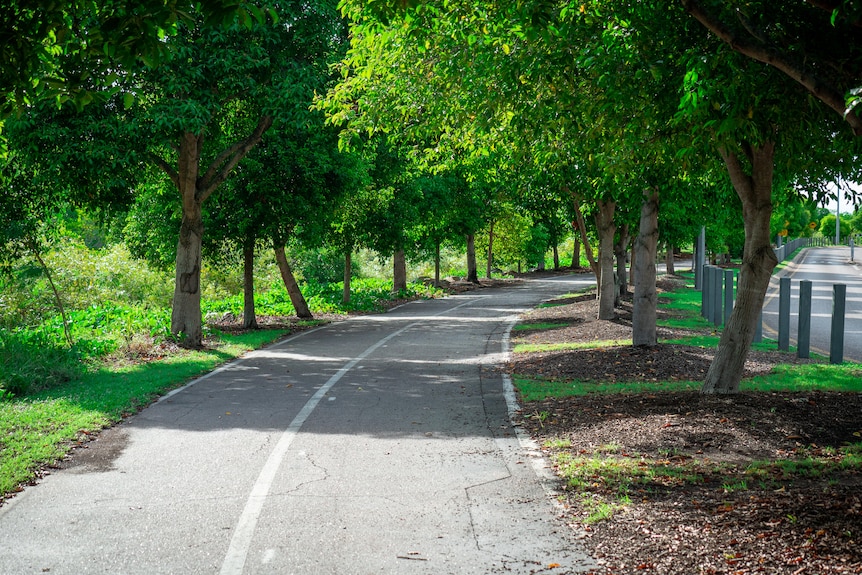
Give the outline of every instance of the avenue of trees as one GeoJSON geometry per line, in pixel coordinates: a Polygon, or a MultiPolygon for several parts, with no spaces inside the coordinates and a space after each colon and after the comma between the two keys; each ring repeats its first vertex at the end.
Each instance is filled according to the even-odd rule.
{"type": "Polygon", "coordinates": [[[175,272],[171,332],[189,348],[202,345],[201,272],[204,261],[243,261],[246,327],[255,327],[253,261],[259,250],[272,252],[298,317],[311,317],[291,265],[290,250],[323,250],[340,255],[345,301],[350,300],[351,256],[361,246],[394,263],[393,290],[405,287],[410,260],[434,259],[438,282],[441,246],[464,250],[469,281],[498,268],[541,267],[563,241],[574,242],[575,265],[583,252],[597,276],[599,319],[613,319],[618,298],[633,284],[633,345],[656,346],[656,262],[659,252],[689,243],[705,225],[712,252],[738,252],[742,259],[737,301],[704,384],[704,393],[736,392],[773,266],[775,236],[812,234],[825,216],[816,206],[831,194],[850,193],[861,176],[862,2],[847,0],[787,3],[702,0],[655,2],[528,0],[514,3],[359,0],[158,2],[51,2],[36,0],[1,9],[5,37],[0,68],[2,259],[39,258],[51,236],[51,217],[73,205],[113,223],[134,255],[175,272]]]}
{"type": "Polygon", "coordinates": [[[859,122],[855,106],[862,78],[862,32],[858,2],[771,3],[767,2],[682,1],[678,3],[597,1],[500,3],[344,2],[344,10],[354,23],[351,51],[342,65],[343,78],[326,103],[336,122],[346,122],[345,140],[376,132],[416,146],[417,152],[428,165],[465,165],[501,150],[520,161],[519,169],[538,172],[593,213],[599,240],[598,262],[600,318],[613,317],[613,238],[636,228],[635,253],[634,345],[655,345],[655,253],[661,230],[657,223],[664,204],[704,217],[692,225],[711,220],[711,211],[733,211],[729,189],[738,197],[744,230],[743,259],[736,304],[703,387],[706,393],[731,393],[737,388],[775,261],[771,229],[774,195],[797,189],[821,200],[827,183],[858,177],[859,122]]]}

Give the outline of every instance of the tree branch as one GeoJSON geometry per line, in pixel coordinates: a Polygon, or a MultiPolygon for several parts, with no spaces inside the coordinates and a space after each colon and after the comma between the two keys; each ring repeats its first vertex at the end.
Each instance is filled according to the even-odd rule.
{"type": "Polygon", "coordinates": [[[228,176],[239,162],[261,139],[263,135],[273,123],[273,117],[268,115],[262,117],[253,133],[242,141],[236,143],[218,155],[199,182],[198,187],[198,201],[203,203],[228,176]]]}
{"type": "Polygon", "coordinates": [[[161,169],[163,170],[174,184],[178,191],[179,189],[179,179],[178,172],[162,158],[154,153],[151,152],[150,155],[151,160],[161,169]]]}
{"type": "MultiPolygon", "coordinates": [[[[806,0],[807,3],[812,6],[831,13],[834,12],[842,7],[842,3],[837,0],[806,0]]],[[[858,20],[849,20],[850,24],[856,27],[862,26],[862,21],[858,20]]]]}
{"type": "Polygon", "coordinates": [[[203,188],[207,186],[209,182],[213,180],[222,164],[229,158],[235,154],[241,149],[245,142],[245,140],[241,140],[221,152],[211,163],[206,172],[199,180],[199,187],[203,188]]]}
{"type": "Polygon", "coordinates": [[[841,115],[850,126],[855,136],[862,136],[862,119],[852,111],[848,111],[843,95],[834,87],[805,72],[799,64],[792,62],[777,51],[753,42],[734,33],[713,15],[708,13],[696,0],[681,0],[683,6],[686,11],[720,39],[726,43],[735,51],[748,57],[776,68],[798,83],[829,107],[841,115]]]}

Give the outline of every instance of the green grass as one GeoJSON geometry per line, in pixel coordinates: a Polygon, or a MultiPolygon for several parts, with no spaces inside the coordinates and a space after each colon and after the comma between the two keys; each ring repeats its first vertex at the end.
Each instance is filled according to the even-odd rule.
{"type": "Polygon", "coordinates": [[[760,488],[777,489],[795,478],[821,479],[845,472],[858,472],[862,467],[862,443],[847,445],[838,449],[804,453],[797,459],[781,459],[756,461],[746,465],[687,458],[668,459],[651,457],[637,453],[621,453],[600,448],[589,452],[573,453],[567,450],[571,445],[546,443],[545,447],[552,451],[552,459],[568,488],[579,493],[579,499],[588,516],[585,522],[589,523],[608,518],[611,514],[604,513],[602,509],[616,511],[630,503],[629,494],[634,491],[646,493],[660,489],[687,486],[714,486],[726,493],[749,491],[754,484],[760,488]]]}
{"type": "Polygon", "coordinates": [[[580,503],[583,509],[587,512],[587,516],[584,520],[584,524],[595,524],[611,518],[617,512],[625,509],[631,502],[630,498],[624,494],[619,496],[616,502],[603,500],[594,496],[589,493],[582,493],[580,496],[580,503]]]}
{"type": "Polygon", "coordinates": [[[665,391],[694,391],[700,388],[701,383],[688,381],[660,382],[613,382],[609,383],[585,382],[576,380],[566,381],[560,381],[521,377],[514,377],[513,382],[523,401],[528,402],[539,401],[553,397],[558,398],[580,396],[592,394],[654,393],[665,391]]]}
{"type": "Polygon", "coordinates": [[[814,363],[798,365],[784,364],[776,365],[770,374],[755,377],[743,380],[741,387],[742,391],[754,391],[767,392],[782,391],[805,392],[815,391],[862,392],[862,364],[847,363],[836,365],[824,363],[814,363]]]}
{"type": "Polygon", "coordinates": [[[686,289],[678,291],[662,293],[659,297],[660,302],[657,307],[661,308],[672,309],[688,313],[694,316],[700,316],[702,298],[701,293],[692,289],[686,289]]]}
{"type": "Polygon", "coordinates": [[[601,340],[590,342],[567,342],[552,344],[518,344],[514,346],[513,351],[515,353],[549,352],[558,351],[588,349],[593,349],[618,346],[631,345],[632,339],[625,339],[623,340],[601,340]]]}
{"type": "Polygon", "coordinates": [[[19,485],[33,479],[39,469],[61,459],[79,439],[114,423],[147,405],[162,394],[214,369],[218,365],[275,340],[287,333],[283,329],[251,332],[235,336],[223,336],[219,347],[200,351],[185,350],[162,360],[115,368],[102,367],[92,370],[69,382],[22,399],[16,399],[0,402],[0,497],[17,489],[19,485]]]}
{"type": "MultiPolygon", "coordinates": [[[[792,458],[781,458],[738,464],[723,463],[676,454],[668,449],[653,456],[623,452],[620,446],[606,445],[587,451],[573,451],[571,440],[551,438],[543,443],[583,515],[583,522],[588,524],[606,520],[631,504],[631,493],[638,493],[640,497],[669,488],[692,486],[732,493],[749,491],[754,485],[759,489],[778,489],[797,478],[814,478],[826,481],[840,481],[840,473],[858,473],[862,468],[862,442],[835,448],[799,447],[792,458]]],[[[862,364],[833,365],[824,362],[807,364],[778,364],[771,373],[741,380],[740,391],[761,393],[829,391],[862,392],[862,364]]],[[[646,396],[668,392],[697,392],[703,383],[694,381],[634,382],[598,382],[570,381],[514,376],[513,381],[528,411],[530,402],[592,394],[640,394],[646,396]]],[[[719,336],[715,332],[703,334],[704,328],[712,328],[700,315],[700,294],[690,288],[679,292],[662,295],[664,307],[680,312],[681,317],[668,320],[664,325],[699,330],[701,335],[662,341],[662,345],[682,345],[709,348],[718,346],[719,336]]],[[[517,346],[516,352],[593,349],[631,342],[566,343],[549,346],[517,346]]],[[[776,341],[767,340],[754,345],[753,349],[775,351],[776,341]]],[[[536,412],[535,417],[544,422],[552,414],[536,412]]]]}
{"type": "MultiPolygon", "coordinates": [[[[743,379],[740,384],[740,392],[800,392],[823,391],[862,392],[862,365],[849,363],[838,365],[819,363],[798,365],[784,364],[777,365],[770,374],[743,379]]],[[[595,394],[631,394],[638,393],[651,394],[664,392],[697,391],[701,388],[702,382],[685,381],[644,382],[640,381],[622,382],[585,382],[577,380],[563,381],[515,376],[512,381],[525,402],[539,401],[554,397],[562,398],[595,394]]]]}
{"type": "Polygon", "coordinates": [[[773,274],[774,274],[786,267],[789,263],[793,261],[796,256],[804,249],[807,249],[804,247],[800,247],[790,254],[786,256],[784,260],[776,265],[776,266],[773,270],[773,274]]]}

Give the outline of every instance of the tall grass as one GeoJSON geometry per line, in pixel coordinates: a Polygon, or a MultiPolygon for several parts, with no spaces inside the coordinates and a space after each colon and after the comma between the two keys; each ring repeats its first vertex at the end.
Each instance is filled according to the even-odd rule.
{"type": "MultiPolygon", "coordinates": [[[[146,340],[156,344],[170,339],[170,308],[173,277],[169,272],[153,268],[134,258],[122,244],[96,249],[89,248],[73,236],[43,255],[58,285],[68,316],[68,325],[74,344],[71,348],[64,339],[64,321],[56,309],[56,303],[40,268],[26,259],[16,262],[0,280],[0,399],[25,396],[75,380],[102,358],[131,345],[135,340],[146,340]]],[[[358,278],[353,281],[350,304],[342,304],[342,283],[304,282],[302,288],[313,313],[342,313],[379,310],[394,297],[434,297],[441,293],[418,283],[410,284],[406,293],[391,295],[391,278],[358,278]]],[[[242,315],[243,307],[241,270],[228,267],[213,269],[204,266],[202,309],[206,313],[242,315]]],[[[256,311],[259,315],[292,316],[295,312],[270,255],[265,253],[259,258],[256,281],[256,311]]]]}
{"type": "Polygon", "coordinates": [[[80,376],[83,371],[79,353],[75,349],[71,349],[42,332],[5,333],[0,330],[0,399],[24,395],[68,382],[80,376]]]}

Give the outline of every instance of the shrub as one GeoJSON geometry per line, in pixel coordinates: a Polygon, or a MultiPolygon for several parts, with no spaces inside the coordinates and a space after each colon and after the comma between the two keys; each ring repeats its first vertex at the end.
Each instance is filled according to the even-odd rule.
{"type": "Polygon", "coordinates": [[[23,396],[70,381],[81,375],[82,367],[78,351],[64,347],[58,342],[53,340],[43,332],[25,332],[16,333],[0,332],[0,399],[10,395],[23,396]]]}

